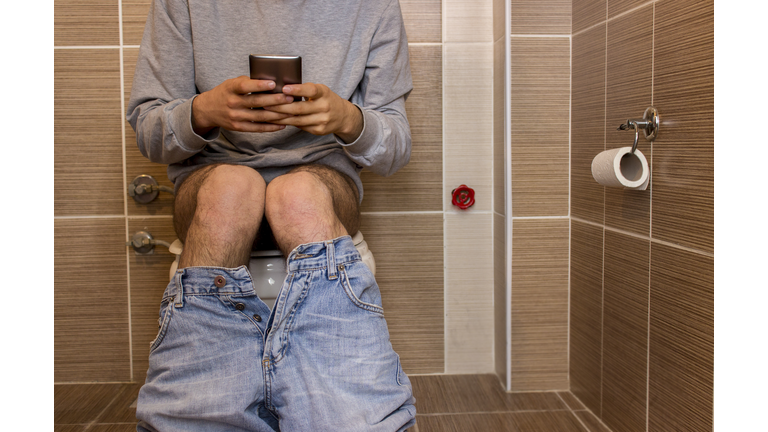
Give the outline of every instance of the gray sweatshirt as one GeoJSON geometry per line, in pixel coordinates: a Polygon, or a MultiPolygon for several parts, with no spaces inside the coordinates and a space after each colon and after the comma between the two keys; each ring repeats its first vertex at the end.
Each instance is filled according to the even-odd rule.
{"type": "Polygon", "coordinates": [[[359,171],[364,167],[380,175],[391,175],[406,164],[410,158],[411,139],[404,103],[412,88],[407,42],[398,0],[154,0],[150,9],[138,59],[126,118],[136,132],[138,146],[142,154],[153,162],[169,164],[168,176],[178,186],[191,171],[202,165],[213,163],[228,163],[246,165],[257,169],[267,182],[298,165],[312,163],[328,165],[352,177],[362,195],[359,171]],[[249,74],[249,54],[302,56],[303,82],[323,83],[340,96],[357,105],[363,111],[364,129],[357,141],[346,144],[334,135],[316,136],[292,126],[272,133],[243,133],[216,128],[204,136],[194,133],[191,122],[191,106],[195,95],[213,88],[227,79],[249,74]]]}

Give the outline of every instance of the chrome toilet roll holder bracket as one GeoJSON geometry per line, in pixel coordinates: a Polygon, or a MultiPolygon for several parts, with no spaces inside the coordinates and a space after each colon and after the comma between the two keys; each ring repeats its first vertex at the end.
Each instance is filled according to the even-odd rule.
{"type": "Polygon", "coordinates": [[[626,124],[620,125],[616,130],[629,130],[634,129],[635,133],[634,141],[631,152],[633,155],[637,147],[641,128],[644,133],[646,140],[653,141],[658,135],[660,124],[660,119],[658,111],[653,107],[648,107],[645,111],[642,120],[636,120],[628,119],[626,124]]]}

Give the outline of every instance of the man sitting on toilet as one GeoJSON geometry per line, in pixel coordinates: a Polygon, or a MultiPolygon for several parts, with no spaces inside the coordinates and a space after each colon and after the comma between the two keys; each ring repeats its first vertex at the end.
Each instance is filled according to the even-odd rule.
{"type": "Polygon", "coordinates": [[[151,161],[169,165],[168,174],[175,185],[174,226],[184,245],[178,271],[163,295],[158,335],[150,347],[150,367],[137,404],[138,430],[183,431],[242,430],[256,431],[405,430],[415,418],[411,386],[391,346],[377,284],[350,240],[360,226],[359,205],[364,195],[358,172],[364,167],[386,177],[408,163],[411,141],[404,103],[412,88],[407,43],[398,1],[368,2],[357,0],[289,4],[282,2],[215,2],[156,0],[152,4],[138,58],[127,117],[136,132],[138,148],[151,161]],[[263,217],[267,220],[277,243],[287,258],[288,275],[272,312],[256,295],[246,266],[263,217]],[[248,54],[301,55],[304,84],[285,86],[282,94],[261,93],[273,89],[275,82],[248,78],[248,54]]]}

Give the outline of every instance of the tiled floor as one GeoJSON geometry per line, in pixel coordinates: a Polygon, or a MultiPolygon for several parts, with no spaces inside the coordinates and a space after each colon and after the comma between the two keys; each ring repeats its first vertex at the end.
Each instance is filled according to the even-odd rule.
{"type": "MultiPolygon", "coordinates": [[[[611,432],[569,392],[504,393],[496,375],[431,375],[427,376],[412,376],[411,380],[417,400],[417,425],[411,432],[493,432],[497,431],[576,432],[611,432]]],[[[135,431],[135,402],[141,384],[63,384],[54,386],[55,401],[54,432],[122,432],[135,431]]]]}

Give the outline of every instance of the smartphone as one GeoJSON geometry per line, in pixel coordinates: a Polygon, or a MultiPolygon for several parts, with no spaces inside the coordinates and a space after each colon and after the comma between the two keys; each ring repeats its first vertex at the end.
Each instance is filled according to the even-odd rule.
{"type": "Polygon", "coordinates": [[[268,93],[282,93],[282,89],[284,85],[295,84],[302,84],[302,64],[300,56],[260,55],[250,55],[249,58],[251,79],[268,80],[275,81],[276,87],[268,93]]]}

